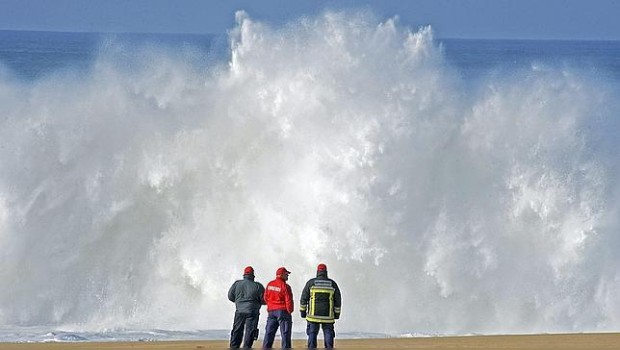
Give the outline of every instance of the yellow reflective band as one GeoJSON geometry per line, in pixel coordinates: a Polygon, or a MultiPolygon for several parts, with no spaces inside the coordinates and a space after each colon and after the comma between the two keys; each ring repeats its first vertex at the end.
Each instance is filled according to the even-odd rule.
{"type": "Polygon", "coordinates": [[[322,318],[312,317],[307,316],[306,319],[308,321],[318,323],[335,323],[335,319],[322,318]]]}
{"type": "Polygon", "coordinates": [[[335,289],[329,286],[325,287],[312,286],[310,289],[310,301],[309,310],[306,317],[307,320],[313,322],[334,323],[334,297],[335,289]],[[329,295],[329,316],[316,315],[316,293],[327,294],[329,295]]]}

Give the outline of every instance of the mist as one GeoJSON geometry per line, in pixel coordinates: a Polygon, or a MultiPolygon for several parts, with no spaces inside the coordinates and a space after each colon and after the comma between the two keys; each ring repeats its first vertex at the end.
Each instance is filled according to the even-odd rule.
{"type": "MultiPolygon", "coordinates": [[[[467,83],[447,61],[429,26],[414,30],[401,26],[396,19],[379,20],[369,13],[326,13],[273,28],[239,11],[226,58],[206,64],[192,48],[174,51],[147,45],[134,48],[117,41],[103,42],[96,60],[87,73],[61,72],[27,84],[0,74],[0,280],[6,285],[0,292],[0,324],[11,326],[49,326],[82,329],[225,329],[230,326],[235,306],[226,299],[227,290],[248,264],[255,267],[257,280],[266,285],[280,265],[288,267],[296,303],[306,280],[314,276],[317,263],[325,263],[343,292],[342,318],[336,323],[339,331],[397,334],[446,334],[610,331],[620,327],[620,262],[618,158],[619,90],[566,67],[520,70],[467,83]]],[[[295,312],[294,330],[303,330],[305,325],[295,312]]]]}

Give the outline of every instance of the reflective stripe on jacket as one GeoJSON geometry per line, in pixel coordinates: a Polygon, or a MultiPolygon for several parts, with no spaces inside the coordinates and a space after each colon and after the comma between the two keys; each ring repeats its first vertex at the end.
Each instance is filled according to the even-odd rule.
{"type": "Polygon", "coordinates": [[[341,309],[341,294],[338,286],[336,282],[328,278],[325,271],[317,272],[317,277],[312,279],[307,282],[302,292],[300,304],[300,310],[306,312],[306,320],[311,322],[326,323],[334,323],[335,319],[339,317],[341,309]]]}

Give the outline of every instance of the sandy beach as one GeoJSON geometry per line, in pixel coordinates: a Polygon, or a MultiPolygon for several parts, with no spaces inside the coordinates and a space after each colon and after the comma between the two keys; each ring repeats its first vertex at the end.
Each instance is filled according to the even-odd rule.
{"type": "MultiPolygon", "coordinates": [[[[358,339],[337,339],[336,348],[383,349],[616,349],[620,348],[620,333],[597,333],[595,334],[510,335],[484,336],[444,337],[412,338],[358,339]]],[[[132,349],[136,350],[147,349],[170,349],[174,350],[197,349],[220,349],[227,348],[227,341],[218,341],[207,340],[203,341],[177,341],[155,342],[111,342],[103,343],[87,342],[65,343],[0,343],[0,350],[17,349],[47,350],[56,349],[132,349]]],[[[294,347],[303,348],[305,344],[304,339],[298,339],[294,341],[294,347]]],[[[256,344],[256,348],[260,348],[260,341],[256,344]]],[[[279,341],[276,341],[275,347],[279,347],[279,341]]]]}

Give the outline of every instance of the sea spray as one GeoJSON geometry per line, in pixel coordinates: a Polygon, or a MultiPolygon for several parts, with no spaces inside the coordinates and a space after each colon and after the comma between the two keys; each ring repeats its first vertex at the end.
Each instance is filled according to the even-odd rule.
{"type": "MultiPolygon", "coordinates": [[[[192,48],[175,52],[152,45],[136,47],[112,40],[102,43],[98,58],[87,73],[62,72],[28,83],[0,80],[0,278],[6,285],[0,293],[0,323],[10,326],[45,326],[92,330],[123,328],[180,330],[229,328],[234,308],[225,295],[246,264],[254,266],[258,280],[267,283],[282,264],[292,271],[290,282],[297,300],[304,282],[314,275],[317,263],[325,263],[343,291],[343,314],[337,325],[339,331],[444,334],[588,331],[616,330],[620,326],[618,208],[617,95],[609,86],[564,67],[515,71],[468,84],[445,59],[443,49],[428,26],[412,32],[393,19],[382,22],[367,13],[328,13],[275,28],[238,13],[227,60],[206,63],[192,48]]],[[[303,330],[304,322],[296,317],[295,330],[303,330]]]]}

